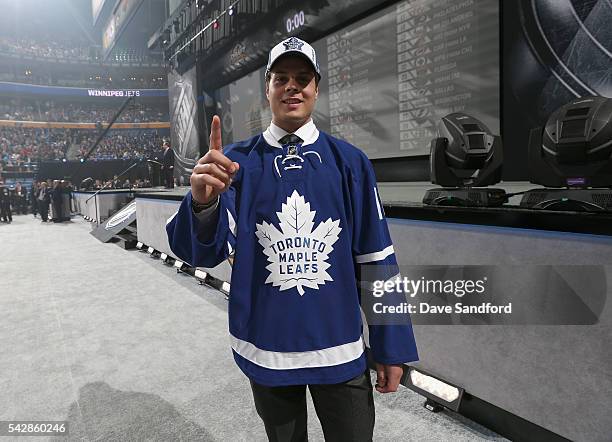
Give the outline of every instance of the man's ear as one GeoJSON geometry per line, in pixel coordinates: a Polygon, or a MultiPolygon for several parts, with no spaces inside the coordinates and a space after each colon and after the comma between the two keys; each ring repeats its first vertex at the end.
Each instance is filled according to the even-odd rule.
{"type": "Polygon", "coordinates": [[[269,96],[269,82],[266,82],[265,89],[266,99],[267,97],[268,101],[270,101],[269,96]]]}

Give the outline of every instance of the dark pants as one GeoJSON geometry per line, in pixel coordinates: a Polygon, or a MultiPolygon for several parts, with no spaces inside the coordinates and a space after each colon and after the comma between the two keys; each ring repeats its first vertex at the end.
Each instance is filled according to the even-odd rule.
{"type": "Polygon", "coordinates": [[[164,172],[164,179],[165,183],[164,183],[166,188],[174,188],[174,174],[173,169],[164,169],[163,174],[164,172]]]}
{"type": "Polygon", "coordinates": [[[62,212],[63,208],[62,199],[57,197],[53,199],[52,200],[52,221],[55,222],[61,222],[62,220],[62,212]]]}
{"type": "Polygon", "coordinates": [[[12,222],[12,213],[11,206],[9,202],[2,202],[0,206],[0,216],[4,222],[12,222]]]}
{"type": "Polygon", "coordinates": [[[15,206],[15,210],[16,214],[27,214],[27,205],[26,198],[22,196],[17,196],[16,199],[15,206]]]}
{"type": "Polygon", "coordinates": [[[48,216],[49,204],[48,202],[41,201],[39,200],[38,208],[40,212],[42,221],[45,222],[48,220],[48,216]]]}
{"type": "MultiPolygon", "coordinates": [[[[326,441],[372,441],[375,417],[372,387],[369,370],[363,374],[346,382],[335,384],[308,385],[314,404],[317,415],[321,423],[326,441]]],[[[280,441],[295,442],[308,440],[307,433],[306,385],[301,385],[282,387],[268,387],[250,381],[257,412],[264,422],[268,439],[273,442],[280,441]]]]}

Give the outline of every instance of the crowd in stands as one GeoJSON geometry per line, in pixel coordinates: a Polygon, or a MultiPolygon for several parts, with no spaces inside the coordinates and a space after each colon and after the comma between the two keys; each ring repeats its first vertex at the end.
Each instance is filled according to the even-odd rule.
{"type": "MultiPolygon", "coordinates": [[[[84,158],[97,139],[99,132],[90,130],[78,130],[0,127],[0,163],[7,166],[16,166],[41,161],[60,161],[66,159],[68,150],[72,145],[77,151],[76,159],[84,158]]],[[[113,130],[109,131],[88,159],[93,160],[128,159],[141,160],[159,156],[163,138],[158,130],[149,129],[145,130],[113,130]]]]}
{"type": "MultiPolygon", "coordinates": [[[[100,143],[89,159],[101,160],[120,159],[137,159],[141,160],[158,156],[161,149],[163,138],[157,130],[111,130],[100,143]]],[[[77,138],[77,142],[79,146],[78,159],[83,158],[94,144],[97,137],[98,136],[90,131],[79,131],[77,138]]]]}
{"type": "Polygon", "coordinates": [[[74,132],[63,129],[47,129],[0,127],[0,159],[3,164],[11,166],[25,163],[29,163],[40,160],[61,160],[66,158],[66,153],[71,141],[74,132]]]}
{"type": "Polygon", "coordinates": [[[138,77],[123,77],[116,75],[112,77],[90,76],[86,74],[75,76],[78,73],[71,73],[74,75],[69,78],[64,76],[52,75],[42,69],[39,74],[37,72],[26,74],[22,71],[14,72],[0,72],[0,81],[50,86],[73,87],[110,88],[135,89],[163,89],[167,88],[167,79],[156,74],[152,76],[138,77]]]}
{"type": "Polygon", "coordinates": [[[21,63],[17,66],[12,58],[4,61],[0,74],[0,81],[54,86],[140,89],[151,88],[155,89],[167,88],[167,79],[165,73],[165,64],[162,55],[138,48],[117,48],[103,60],[101,47],[92,44],[87,40],[74,37],[61,40],[54,36],[53,38],[14,36],[2,35],[0,39],[0,57],[23,55],[34,58],[34,60],[21,63]],[[78,67],[54,63],[52,69],[41,60],[58,61],[79,61],[89,63],[78,67]]]}
{"type": "MultiPolygon", "coordinates": [[[[0,36],[0,52],[31,56],[38,58],[47,58],[75,60],[96,63],[101,63],[101,47],[83,42],[75,39],[61,41],[56,38],[44,40],[20,37],[16,37],[0,36]]],[[[151,56],[143,50],[132,48],[121,48],[114,51],[108,59],[108,63],[133,63],[137,64],[148,63],[161,63],[161,57],[151,56]]]]}
{"type": "MultiPolygon", "coordinates": [[[[110,121],[117,111],[117,107],[112,107],[94,104],[60,103],[48,100],[31,102],[21,102],[17,100],[4,100],[0,105],[0,120],[60,122],[84,122],[93,123],[110,121]]],[[[134,123],[168,121],[168,114],[161,109],[139,103],[127,107],[115,122],[134,123]]]]}
{"type": "Polygon", "coordinates": [[[77,41],[39,41],[29,38],[14,38],[3,36],[0,39],[0,51],[4,52],[15,53],[36,57],[47,58],[64,58],[87,61],[92,59],[93,54],[90,50],[90,45],[84,45],[77,41]]]}

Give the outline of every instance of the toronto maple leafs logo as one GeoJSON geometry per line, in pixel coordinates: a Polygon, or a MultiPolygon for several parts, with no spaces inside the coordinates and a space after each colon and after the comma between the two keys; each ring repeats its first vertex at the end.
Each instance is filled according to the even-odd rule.
{"type": "Polygon", "coordinates": [[[268,258],[269,264],[265,267],[271,272],[265,282],[278,287],[280,291],[296,287],[300,295],[304,296],[305,288],[317,289],[327,281],[333,281],[327,271],[330,265],[327,261],[340,232],[339,220],[333,221],[329,218],[314,228],[314,219],[316,212],[310,210],[310,203],[306,202],[304,197],[294,190],[291,196],[287,198],[287,202],[282,204],[281,211],[276,213],[280,224],[280,231],[272,224],[265,221],[257,225],[256,234],[265,254],[268,258]]]}
{"type": "Polygon", "coordinates": [[[285,47],[285,51],[292,50],[297,50],[302,51],[302,47],[304,43],[295,37],[292,37],[283,42],[283,44],[285,47]]]}

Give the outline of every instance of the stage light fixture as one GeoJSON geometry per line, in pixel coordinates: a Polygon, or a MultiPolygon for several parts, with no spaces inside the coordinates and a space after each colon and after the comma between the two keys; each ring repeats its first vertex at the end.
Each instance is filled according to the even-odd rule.
{"type": "Polygon", "coordinates": [[[441,184],[442,188],[428,190],[423,199],[423,204],[454,206],[476,206],[485,207],[502,205],[507,199],[505,190],[485,187],[498,183],[501,179],[503,157],[501,137],[492,134],[485,124],[472,116],[462,113],[453,113],[443,117],[438,127],[438,137],[431,141],[430,172],[432,184],[441,184]]]}
{"type": "Polygon", "coordinates": [[[404,384],[412,390],[428,398],[423,405],[429,410],[435,412],[439,411],[444,407],[458,412],[464,391],[464,389],[455,385],[451,384],[444,380],[425,372],[421,369],[417,369],[413,367],[408,367],[408,375],[404,374],[404,384]]]}
{"type": "Polygon", "coordinates": [[[528,162],[530,182],[547,188],[530,190],[523,195],[520,205],[524,207],[552,210],[587,211],[591,212],[612,211],[612,99],[598,96],[591,96],[574,99],[551,114],[544,128],[535,128],[530,132],[528,162]]]}
{"type": "Polygon", "coordinates": [[[196,269],[194,273],[194,277],[197,279],[198,283],[198,284],[203,285],[205,282],[208,275],[206,272],[200,269],[196,269]]]}
{"type": "Polygon", "coordinates": [[[217,20],[216,19],[213,23],[213,29],[219,29],[220,25],[219,21],[217,20]]]}
{"type": "Polygon", "coordinates": [[[233,16],[235,11],[234,12],[234,8],[233,5],[231,5],[228,10],[228,14],[229,16],[233,16]]]}
{"type": "Polygon", "coordinates": [[[169,265],[173,265],[174,263],[174,258],[165,253],[161,253],[160,258],[164,264],[169,265]]]}
{"type": "Polygon", "coordinates": [[[174,266],[176,269],[177,273],[180,273],[185,265],[184,262],[181,261],[177,259],[178,260],[175,260],[174,266]]]}

